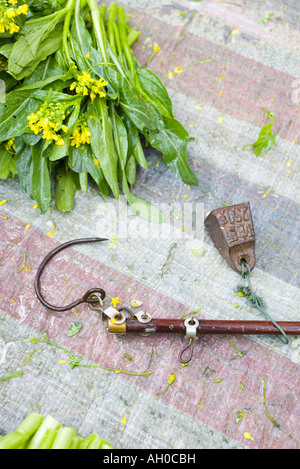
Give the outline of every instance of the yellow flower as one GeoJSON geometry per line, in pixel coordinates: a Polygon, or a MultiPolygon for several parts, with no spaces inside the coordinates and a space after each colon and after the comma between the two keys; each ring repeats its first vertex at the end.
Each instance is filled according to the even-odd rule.
{"type": "Polygon", "coordinates": [[[116,298],[111,298],[111,303],[114,308],[118,307],[117,306],[117,304],[121,304],[120,300],[119,302],[119,297],[114,297],[116,298]]]}
{"type": "Polygon", "coordinates": [[[0,33],[4,33],[8,30],[11,35],[20,30],[20,26],[15,23],[16,18],[21,15],[27,15],[29,8],[29,6],[25,3],[17,7],[18,0],[1,0],[0,5],[0,33]],[[8,5],[12,5],[11,7],[8,5]]]}
{"type": "Polygon", "coordinates": [[[84,96],[89,96],[93,102],[98,94],[100,97],[106,97],[106,92],[102,89],[109,84],[102,77],[98,80],[93,79],[90,73],[82,70],[81,75],[77,76],[77,81],[73,82],[70,87],[71,91],[75,90],[77,94],[84,96]]]}
{"type": "Polygon", "coordinates": [[[61,135],[56,132],[62,130],[65,134],[68,130],[68,127],[62,123],[66,117],[66,107],[69,106],[69,103],[49,103],[45,102],[43,106],[36,113],[32,113],[27,117],[29,121],[29,128],[37,135],[42,132],[42,138],[48,141],[54,140],[56,145],[63,146],[65,142],[61,135]]]}
{"type": "Polygon", "coordinates": [[[183,71],[182,67],[181,66],[177,66],[174,70],[174,73],[182,73],[183,71]]]}
{"type": "Polygon", "coordinates": [[[78,118],[77,125],[75,130],[70,138],[72,147],[73,146],[77,146],[75,147],[78,148],[83,144],[90,144],[90,141],[91,133],[88,127],[88,125],[84,114],[78,118]]]}
{"type": "Polygon", "coordinates": [[[160,48],[156,42],[153,47],[153,52],[156,53],[160,50],[160,48]]]}
{"type": "Polygon", "coordinates": [[[11,150],[15,151],[14,140],[16,139],[12,138],[8,140],[7,141],[5,145],[5,147],[7,151],[11,151],[11,150]]]}

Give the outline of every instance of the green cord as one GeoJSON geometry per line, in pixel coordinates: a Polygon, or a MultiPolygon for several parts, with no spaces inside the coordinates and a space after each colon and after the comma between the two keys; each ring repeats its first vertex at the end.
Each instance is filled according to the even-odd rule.
{"type": "Polygon", "coordinates": [[[251,270],[248,264],[244,260],[241,264],[242,268],[242,272],[241,273],[242,277],[246,280],[247,284],[246,286],[240,285],[237,286],[237,292],[243,294],[247,298],[248,302],[252,307],[257,309],[264,315],[267,320],[272,322],[275,327],[282,333],[282,337],[278,337],[286,344],[290,343],[289,342],[288,338],[282,327],[275,321],[274,321],[267,311],[267,305],[264,299],[261,297],[254,291],[250,280],[251,270]]]}

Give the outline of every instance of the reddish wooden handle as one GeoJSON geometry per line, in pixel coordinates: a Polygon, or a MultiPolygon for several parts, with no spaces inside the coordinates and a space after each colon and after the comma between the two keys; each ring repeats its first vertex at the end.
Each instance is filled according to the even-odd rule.
{"type": "MultiPolygon", "coordinates": [[[[261,335],[259,334],[276,335],[280,335],[281,333],[273,323],[268,321],[259,321],[215,320],[199,320],[199,326],[197,329],[197,335],[206,334],[231,334],[233,335],[242,334],[261,335]]],[[[145,324],[133,319],[128,319],[126,329],[128,333],[136,332],[141,333],[145,332],[162,333],[180,333],[185,334],[185,330],[184,321],[179,319],[152,319],[149,323],[145,324]]],[[[295,322],[283,321],[277,323],[284,331],[287,335],[300,335],[300,322],[295,322]]]]}

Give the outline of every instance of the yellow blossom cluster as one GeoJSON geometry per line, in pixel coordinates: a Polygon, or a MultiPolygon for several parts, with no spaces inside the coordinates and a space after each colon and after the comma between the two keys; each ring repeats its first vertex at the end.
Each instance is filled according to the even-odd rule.
{"type": "Polygon", "coordinates": [[[9,31],[10,34],[14,34],[20,30],[20,26],[16,24],[15,19],[21,15],[27,15],[29,7],[26,3],[18,6],[18,0],[0,0],[0,33],[5,33],[3,32],[9,31]]]}
{"type": "Polygon", "coordinates": [[[83,144],[90,144],[90,140],[91,134],[90,130],[89,130],[85,115],[83,113],[83,115],[79,117],[77,121],[77,125],[75,130],[70,138],[72,147],[73,146],[77,146],[75,147],[78,148],[83,144]]]}
{"type": "Polygon", "coordinates": [[[9,151],[15,151],[14,138],[12,138],[8,140],[7,141],[5,145],[6,150],[9,151]]]}
{"type": "Polygon", "coordinates": [[[61,130],[66,133],[68,131],[68,127],[62,123],[66,117],[66,105],[59,103],[51,103],[45,102],[43,106],[36,112],[38,113],[33,113],[27,117],[29,121],[29,126],[32,131],[37,135],[42,132],[42,138],[46,140],[50,141],[54,140],[55,144],[61,146],[65,144],[63,137],[57,133],[61,130]]]}
{"type": "Polygon", "coordinates": [[[82,70],[81,75],[77,76],[77,81],[73,82],[70,87],[71,91],[75,90],[77,94],[84,96],[89,96],[93,102],[97,95],[101,97],[106,97],[106,92],[102,89],[108,84],[102,77],[98,80],[93,79],[90,73],[82,70]]]}

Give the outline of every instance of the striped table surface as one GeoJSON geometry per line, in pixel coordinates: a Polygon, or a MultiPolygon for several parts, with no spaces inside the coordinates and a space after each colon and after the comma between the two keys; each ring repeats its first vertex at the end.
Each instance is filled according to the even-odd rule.
{"type": "Polygon", "coordinates": [[[250,201],[256,236],[256,265],[252,277],[253,285],[267,301],[269,311],[277,321],[299,321],[300,193],[299,187],[300,97],[300,5],[292,0],[261,2],[257,0],[148,1],[140,0],[123,1],[132,27],[143,31],[133,50],[141,65],[146,65],[156,43],[160,49],[148,66],[164,81],[174,104],[175,115],[195,138],[189,142],[189,161],[199,180],[199,187],[190,187],[181,182],[162,162],[160,154],[149,147],[145,148],[149,169],[138,172],[134,193],[168,210],[172,217],[159,230],[135,216],[125,203],[108,198],[103,202],[94,187],[76,196],[74,211],[66,214],[58,212],[53,204],[47,214],[41,215],[15,182],[0,181],[0,200],[9,200],[0,211],[1,286],[0,291],[0,377],[23,369],[23,377],[2,382],[0,386],[0,433],[12,430],[29,412],[36,411],[53,416],[82,435],[98,432],[117,448],[234,448],[300,448],[300,422],[299,387],[300,337],[291,337],[287,346],[274,336],[206,336],[197,341],[192,362],[183,367],[176,357],[185,343],[184,337],[174,334],[145,337],[133,336],[116,337],[108,334],[99,314],[83,305],[66,313],[54,313],[45,309],[36,298],[33,286],[36,270],[47,253],[61,243],[76,238],[97,236],[110,238],[107,242],[73,247],[58,255],[45,270],[42,279],[42,289],[49,302],[60,305],[74,300],[91,287],[103,287],[108,295],[128,306],[132,299],[142,302],[141,308],[158,318],[179,318],[196,310],[198,319],[265,319],[234,291],[241,279],[218,253],[204,230],[203,220],[206,213],[223,205],[250,201]],[[274,113],[275,146],[265,156],[255,157],[251,149],[242,150],[245,145],[255,141],[262,126],[268,123],[265,107],[274,113]],[[197,207],[197,236],[192,237],[181,220],[190,206],[197,207]],[[64,349],[82,358],[81,365],[71,370],[68,364],[69,358],[64,349]],[[70,338],[67,332],[74,321],[82,323],[81,332],[70,338]],[[165,394],[157,394],[165,389],[170,373],[177,377],[165,394]],[[45,332],[53,345],[38,341],[45,332]],[[273,14],[265,24],[259,20],[273,14]],[[178,230],[170,230],[176,220],[178,230]],[[26,269],[22,268],[26,251],[26,269]]]}

